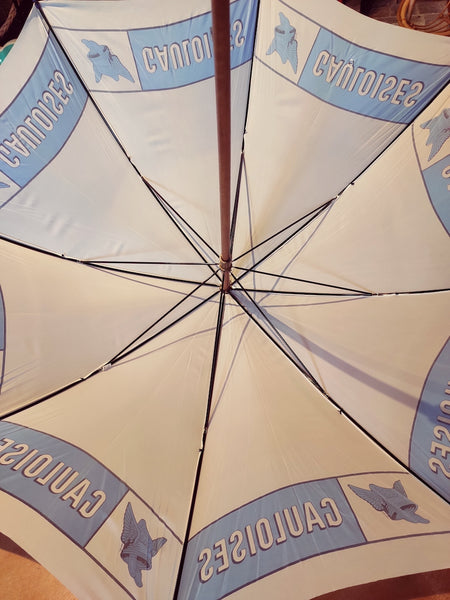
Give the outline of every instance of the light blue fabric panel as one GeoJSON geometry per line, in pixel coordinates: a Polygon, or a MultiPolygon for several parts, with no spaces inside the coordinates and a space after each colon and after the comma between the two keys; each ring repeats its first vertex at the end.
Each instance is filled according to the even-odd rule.
{"type": "Polygon", "coordinates": [[[58,528],[80,546],[84,547],[128,491],[128,487],[100,463],[84,451],[62,440],[38,431],[3,421],[0,425],[0,489],[30,506],[58,528]]]}
{"type": "Polygon", "coordinates": [[[236,590],[298,561],[327,552],[360,544],[366,541],[337,479],[327,479],[294,485],[276,491],[255,500],[224,516],[204,529],[189,542],[181,589],[181,596],[191,600],[218,600],[236,590]]]}
{"type": "Polygon", "coordinates": [[[328,30],[321,28],[298,82],[299,86],[329,103],[352,112],[397,123],[409,123],[432,99],[448,78],[450,72],[447,67],[412,61],[371,50],[352,43],[328,30]]]}
{"type": "Polygon", "coordinates": [[[439,354],[431,368],[423,388],[412,433],[410,449],[410,466],[421,477],[449,501],[450,499],[450,387],[449,383],[450,377],[449,369],[450,363],[450,338],[439,354]]]}
{"type": "MultiPolygon", "coordinates": [[[[212,17],[210,12],[187,20],[160,27],[129,31],[129,38],[143,90],[160,90],[181,87],[207,79],[214,75],[214,56],[212,34],[212,17]]],[[[247,2],[239,0],[230,5],[230,53],[231,68],[238,67],[252,58],[257,6],[255,1],[247,2]]]]}
{"type": "Polygon", "coordinates": [[[12,103],[0,116],[0,170],[21,188],[26,185],[54,159],[69,138],[81,115],[87,100],[87,94],[71,66],[67,62],[50,37],[35,69],[12,103]]]}

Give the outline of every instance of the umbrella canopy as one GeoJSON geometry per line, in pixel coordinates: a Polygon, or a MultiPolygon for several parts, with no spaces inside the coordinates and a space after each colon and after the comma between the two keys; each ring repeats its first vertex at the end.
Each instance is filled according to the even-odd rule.
{"type": "Polygon", "coordinates": [[[210,600],[264,598],[308,599],[334,591],[412,576],[418,581],[449,568],[450,510],[449,176],[450,67],[448,39],[387,26],[361,16],[334,1],[234,0],[218,19],[207,0],[51,1],[37,2],[0,74],[0,528],[61,580],[79,598],[210,600]],[[230,74],[214,77],[218,51],[230,74]]]}

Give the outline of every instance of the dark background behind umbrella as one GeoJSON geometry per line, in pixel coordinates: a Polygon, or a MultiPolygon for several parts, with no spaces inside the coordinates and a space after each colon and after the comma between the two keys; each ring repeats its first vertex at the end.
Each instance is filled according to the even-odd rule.
{"type": "MultiPolygon", "coordinates": [[[[0,0],[0,47],[17,38],[29,12],[34,0],[0,0]]],[[[392,24],[397,24],[397,10],[402,0],[340,0],[349,7],[363,13],[372,18],[392,24]]],[[[437,19],[444,12],[448,18],[448,0],[415,0],[412,21],[419,26],[426,25],[437,19]]]]}
{"type": "Polygon", "coordinates": [[[4,46],[8,42],[17,38],[29,12],[33,3],[32,0],[0,0],[0,46],[4,46]]]}

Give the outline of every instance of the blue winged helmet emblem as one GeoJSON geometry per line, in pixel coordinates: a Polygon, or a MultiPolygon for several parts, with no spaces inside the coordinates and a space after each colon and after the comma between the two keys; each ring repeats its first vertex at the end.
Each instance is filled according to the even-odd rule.
{"type": "Polygon", "coordinates": [[[142,571],[152,569],[152,558],[156,555],[167,540],[163,537],[152,539],[149,533],[144,518],[137,522],[130,502],[128,503],[125,512],[121,539],[123,546],[120,555],[122,559],[127,563],[129,573],[138,587],[142,587],[142,571]]]}
{"type": "Polygon", "coordinates": [[[128,70],[121,62],[117,55],[112,53],[108,46],[99,44],[96,42],[91,40],[83,39],[82,41],[89,49],[87,56],[91,61],[94,71],[96,82],[99,82],[104,75],[110,77],[116,81],[118,81],[121,76],[134,83],[134,79],[128,70]]]}
{"type": "Polygon", "coordinates": [[[279,14],[280,20],[280,24],[275,27],[273,40],[269,48],[265,54],[269,55],[277,51],[284,65],[288,60],[295,73],[297,70],[298,63],[297,48],[297,41],[295,40],[296,30],[295,28],[291,26],[289,21],[281,11],[279,14]]]}
{"type": "Polygon", "coordinates": [[[375,510],[384,512],[391,520],[399,520],[403,519],[415,523],[429,523],[429,521],[416,513],[418,505],[409,499],[400,480],[394,483],[392,488],[384,488],[371,483],[368,490],[351,485],[348,485],[352,491],[371,505],[375,510]]]}
{"type": "Polygon", "coordinates": [[[450,136],[450,108],[446,108],[436,117],[420,125],[422,129],[428,129],[429,133],[426,145],[431,145],[430,154],[428,160],[431,160],[439,151],[450,136]]]}

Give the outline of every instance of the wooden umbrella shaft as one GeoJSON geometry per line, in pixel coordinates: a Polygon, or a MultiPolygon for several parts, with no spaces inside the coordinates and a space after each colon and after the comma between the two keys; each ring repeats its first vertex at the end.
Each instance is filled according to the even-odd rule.
{"type": "Polygon", "coordinates": [[[230,284],[231,254],[230,249],[230,182],[231,160],[231,121],[230,98],[230,47],[229,0],[212,0],[212,14],[213,36],[215,71],[215,82],[218,144],[219,174],[220,208],[221,234],[221,255],[220,266],[223,271],[223,281],[222,290],[228,291],[230,284]]]}

